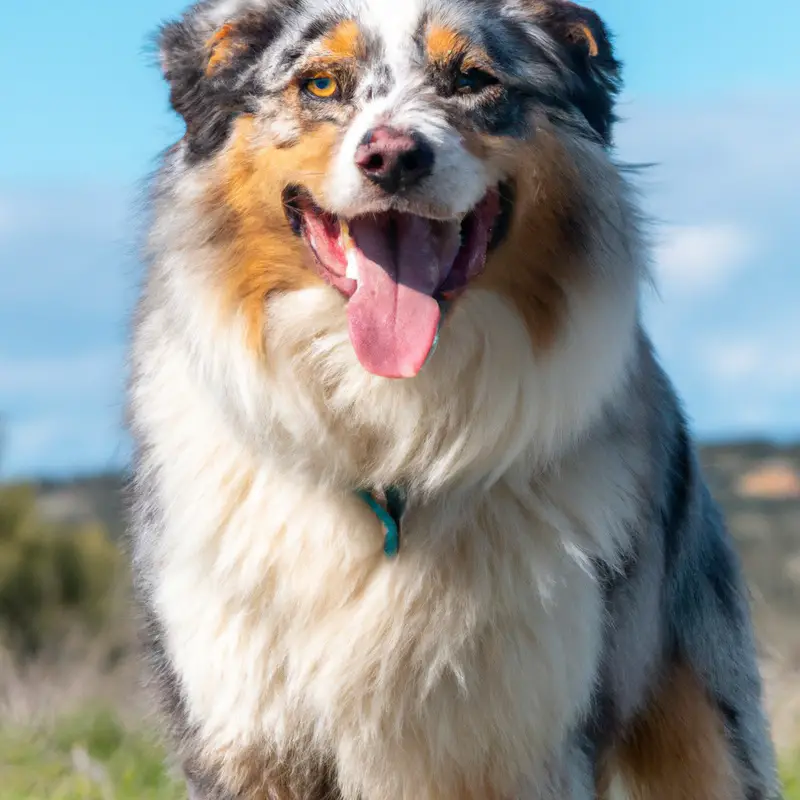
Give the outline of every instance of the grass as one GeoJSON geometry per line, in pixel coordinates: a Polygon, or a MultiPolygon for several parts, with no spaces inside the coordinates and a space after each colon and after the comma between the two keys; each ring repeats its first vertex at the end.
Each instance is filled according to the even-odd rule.
{"type": "Polygon", "coordinates": [[[785,792],[784,796],[785,800],[800,800],[800,756],[793,764],[785,762],[785,767],[783,771],[784,788],[785,792]]]}
{"type": "Polygon", "coordinates": [[[127,729],[112,712],[96,711],[66,717],[54,725],[37,729],[0,729],[0,800],[186,800],[185,790],[170,777],[164,765],[164,754],[154,737],[127,729]]]}
{"type": "MultiPolygon", "coordinates": [[[[164,753],[153,736],[132,731],[124,726],[112,712],[96,711],[69,716],[46,728],[6,730],[0,729],[0,800],[185,800],[186,794],[181,784],[172,779],[165,767],[164,753]]],[[[784,768],[785,800],[800,800],[800,759],[784,768]]]]}

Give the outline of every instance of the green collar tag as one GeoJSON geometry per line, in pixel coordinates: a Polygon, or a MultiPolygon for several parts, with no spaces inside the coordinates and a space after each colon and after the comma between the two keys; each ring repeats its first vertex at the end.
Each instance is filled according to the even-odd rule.
{"type": "Polygon", "coordinates": [[[386,556],[391,558],[397,556],[400,548],[401,520],[407,506],[407,493],[399,487],[390,486],[383,492],[371,492],[367,490],[361,490],[356,493],[366,503],[377,517],[384,527],[384,552],[386,556]]]}

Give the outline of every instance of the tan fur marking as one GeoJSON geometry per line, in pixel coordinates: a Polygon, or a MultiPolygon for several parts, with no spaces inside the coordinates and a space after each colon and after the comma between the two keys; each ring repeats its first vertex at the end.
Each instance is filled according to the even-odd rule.
{"type": "Polygon", "coordinates": [[[295,235],[288,224],[282,204],[282,192],[286,186],[296,183],[306,186],[312,193],[319,192],[335,140],[336,130],[333,125],[322,125],[304,135],[298,143],[290,147],[278,148],[255,138],[252,119],[244,116],[237,123],[230,149],[222,160],[220,180],[212,204],[221,204],[227,213],[220,268],[228,305],[245,319],[248,346],[259,356],[263,355],[264,309],[265,299],[271,292],[296,290],[319,284],[323,280],[317,275],[313,257],[304,242],[295,235]]]}
{"type": "Polygon", "coordinates": [[[556,137],[543,128],[532,142],[497,141],[484,136],[484,148],[516,171],[514,220],[506,240],[489,259],[485,273],[474,284],[501,292],[515,305],[526,322],[535,348],[545,349],[552,345],[563,326],[567,311],[567,296],[580,280],[576,249],[580,246],[570,234],[570,218],[581,213],[579,179],[556,137]]]}
{"type": "Polygon", "coordinates": [[[599,48],[595,37],[590,28],[586,25],[581,25],[579,28],[580,32],[589,45],[589,55],[594,58],[598,56],[599,52],[599,48]]]}
{"type": "Polygon", "coordinates": [[[539,16],[546,25],[552,25],[560,36],[576,44],[585,44],[588,48],[588,54],[593,58],[597,57],[600,52],[599,44],[595,35],[590,26],[584,23],[570,23],[566,17],[563,3],[552,0],[532,0],[530,7],[535,15],[539,16]]]}
{"type": "Polygon", "coordinates": [[[624,741],[617,747],[611,760],[612,768],[617,768],[624,776],[633,800],[744,800],[744,795],[735,774],[719,713],[712,706],[694,674],[687,667],[678,667],[667,677],[648,708],[634,723],[624,741]]]}
{"type": "Polygon", "coordinates": [[[448,62],[465,53],[470,49],[470,42],[457,32],[439,25],[432,25],[428,31],[426,39],[426,44],[429,60],[434,63],[448,62]]]}
{"type": "Polygon", "coordinates": [[[339,23],[327,36],[322,39],[321,46],[326,55],[335,60],[355,60],[364,57],[364,40],[358,25],[353,19],[339,23]]]}
{"type": "Polygon", "coordinates": [[[474,68],[485,69],[489,68],[491,61],[487,53],[482,49],[474,46],[470,40],[456,32],[441,26],[433,25],[428,31],[426,41],[429,62],[437,65],[444,66],[458,61],[460,68],[464,71],[474,68]]]}
{"type": "Polygon", "coordinates": [[[251,747],[243,751],[237,751],[235,756],[231,753],[206,754],[204,760],[205,766],[220,778],[225,787],[236,792],[236,797],[242,800],[310,800],[337,800],[340,796],[331,765],[312,762],[302,754],[288,754],[282,758],[272,756],[262,748],[251,747]]]}
{"type": "Polygon", "coordinates": [[[219,67],[228,62],[233,56],[241,44],[236,42],[234,37],[235,29],[233,25],[228,23],[224,25],[214,33],[214,35],[207,40],[206,47],[209,53],[208,62],[206,68],[206,75],[211,76],[217,71],[219,67]]]}

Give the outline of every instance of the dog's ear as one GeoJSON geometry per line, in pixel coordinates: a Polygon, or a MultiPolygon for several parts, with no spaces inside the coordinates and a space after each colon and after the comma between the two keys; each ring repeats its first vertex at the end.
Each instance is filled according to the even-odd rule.
{"type": "Polygon", "coordinates": [[[215,41],[215,30],[190,11],[182,20],[163,26],[158,37],[158,47],[162,72],[170,87],[170,101],[173,108],[185,120],[187,156],[190,160],[203,158],[214,152],[225,140],[230,127],[231,115],[224,101],[224,83],[218,80],[224,70],[224,53],[231,49],[224,36],[215,41]]]}
{"type": "Polygon", "coordinates": [[[562,48],[568,64],[582,83],[581,109],[594,129],[608,142],[614,120],[613,109],[615,98],[621,88],[621,63],[616,59],[610,34],[602,19],[592,10],[567,0],[522,0],[533,13],[536,24],[543,30],[562,48]]]}
{"type": "Polygon", "coordinates": [[[539,24],[545,30],[557,41],[567,48],[573,55],[587,60],[596,69],[603,70],[612,76],[619,77],[620,65],[615,57],[609,32],[600,16],[594,11],[567,0],[533,0],[532,5],[539,24]]]}
{"type": "Polygon", "coordinates": [[[250,86],[241,78],[276,35],[275,19],[267,12],[248,16],[216,26],[198,11],[192,10],[180,20],[166,25],[160,30],[157,41],[162,72],[170,87],[170,101],[173,108],[185,121],[189,157],[201,158],[214,152],[225,140],[233,117],[245,110],[250,86]]]}

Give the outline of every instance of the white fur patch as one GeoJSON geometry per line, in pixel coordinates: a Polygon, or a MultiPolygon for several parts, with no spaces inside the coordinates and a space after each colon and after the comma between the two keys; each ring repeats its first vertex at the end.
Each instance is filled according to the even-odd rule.
{"type": "Polygon", "coordinates": [[[392,73],[392,88],[388,95],[371,101],[362,108],[350,125],[340,147],[327,182],[325,199],[330,211],[346,217],[352,217],[370,210],[363,202],[365,179],[354,161],[356,149],[368,131],[378,125],[386,125],[406,131],[413,131],[425,138],[432,147],[435,155],[435,168],[422,187],[419,200],[443,217],[459,217],[474,208],[490,187],[496,184],[499,177],[487,169],[487,165],[467,150],[460,136],[431,101],[435,94],[425,83],[414,53],[414,33],[419,24],[423,8],[417,0],[368,0],[358,18],[366,27],[378,32],[385,47],[386,62],[392,73]]]}
{"type": "Polygon", "coordinates": [[[184,346],[153,329],[147,360],[151,368],[136,387],[138,425],[146,430],[164,499],[165,528],[157,545],[154,603],[167,632],[167,648],[209,752],[236,752],[267,741],[279,752],[309,745],[336,756],[346,797],[456,797],[460,781],[485,782],[508,794],[527,776],[535,775],[588,701],[602,636],[602,601],[587,559],[598,553],[611,558],[624,540],[635,487],[625,464],[588,443],[544,483],[531,481],[529,444],[554,449],[584,424],[599,393],[610,391],[622,357],[624,317],[619,297],[583,307],[551,363],[534,362],[525,326],[510,306],[494,294],[468,293],[450,321],[451,333],[418,380],[399,382],[369,377],[357,363],[344,330],[341,300],[329,289],[304,291],[270,306],[274,373],[265,381],[242,344],[240,331],[215,325],[214,306],[184,280],[174,288],[196,298],[188,324],[200,362],[184,346]],[[404,524],[403,550],[397,561],[384,558],[380,525],[370,511],[336,480],[372,479],[410,469],[428,502],[412,507],[404,524]],[[247,447],[221,409],[223,385],[236,395],[245,426],[261,424],[264,438],[247,447]],[[358,430],[379,429],[369,472],[358,449],[358,430]],[[354,429],[338,429],[348,414],[354,429]]]}
{"type": "Polygon", "coordinates": [[[474,156],[465,148],[460,136],[430,104],[425,97],[431,90],[424,90],[408,66],[405,70],[406,78],[398,83],[387,96],[371,102],[358,114],[348,129],[339,148],[328,177],[325,194],[326,203],[332,212],[347,217],[356,216],[369,210],[363,199],[366,179],[355,164],[355,151],[368,131],[378,125],[388,125],[403,130],[413,131],[423,136],[432,147],[435,155],[434,169],[421,188],[420,201],[443,217],[450,218],[462,216],[475,207],[490,187],[496,184],[498,176],[489,171],[486,164],[474,156]]]}

